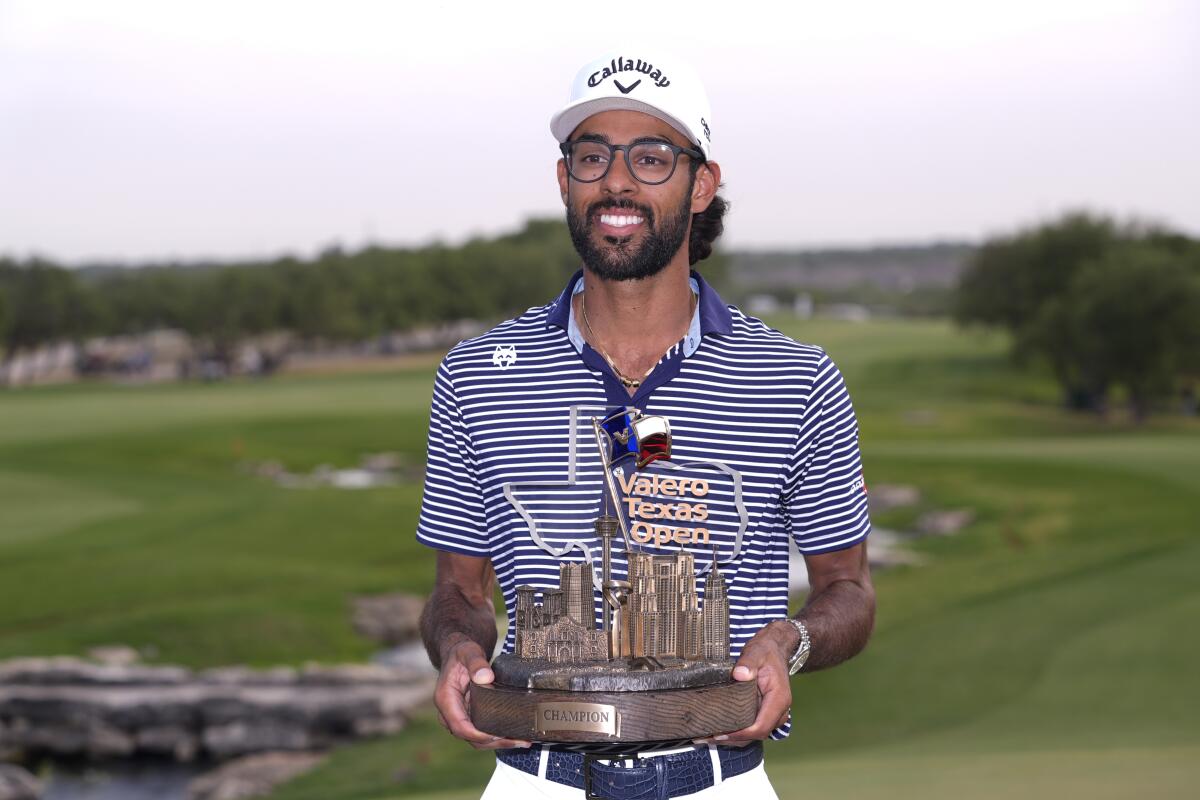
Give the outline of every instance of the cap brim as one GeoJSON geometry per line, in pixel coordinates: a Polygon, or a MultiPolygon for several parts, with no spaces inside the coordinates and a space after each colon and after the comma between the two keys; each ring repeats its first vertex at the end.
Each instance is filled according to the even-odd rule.
{"type": "Polygon", "coordinates": [[[611,110],[629,110],[642,112],[655,117],[668,124],[687,137],[689,141],[708,154],[698,135],[688,126],[676,118],[647,103],[632,98],[602,97],[603,98],[584,99],[568,105],[553,116],[550,122],[551,132],[560,143],[567,141],[573,131],[587,118],[598,113],[611,110]]]}

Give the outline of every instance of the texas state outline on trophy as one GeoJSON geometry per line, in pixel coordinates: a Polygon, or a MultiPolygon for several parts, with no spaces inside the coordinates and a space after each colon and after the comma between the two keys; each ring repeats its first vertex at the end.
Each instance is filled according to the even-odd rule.
{"type": "Polygon", "coordinates": [[[665,747],[746,727],[754,721],[758,703],[756,682],[734,682],[729,651],[729,612],[727,586],[719,566],[738,557],[748,520],[739,472],[718,461],[672,461],[672,432],[667,418],[626,406],[587,418],[589,430],[579,435],[585,407],[571,407],[566,480],[506,483],[503,493],[527,526],[534,544],[558,562],[558,588],[521,586],[516,589],[514,649],[493,660],[494,683],[470,687],[469,714],[478,729],[509,738],[558,743],[601,754],[665,747]],[[586,514],[558,495],[581,482],[581,474],[595,465],[581,453],[581,439],[598,453],[603,489],[598,512],[593,502],[586,514]],[[704,578],[703,601],[697,589],[697,577],[704,578]]]}

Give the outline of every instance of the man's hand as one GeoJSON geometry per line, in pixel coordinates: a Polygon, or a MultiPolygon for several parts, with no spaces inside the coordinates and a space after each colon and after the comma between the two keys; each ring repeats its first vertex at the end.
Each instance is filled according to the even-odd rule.
{"type": "Polygon", "coordinates": [[[799,637],[792,625],[785,623],[771,623],[761,629],[744,647],[732,673],[734,679],[740,681],[756,681],[760,698],[759,710],[754,722],[744,729],[697,742],[743,746],[754,741],[768,738],[773,731],[787,720],[792,700],[787,663],[789,656],[795,649],[799,637]]]}
{"type": "Polygon", "coordinates": [[[490,684],[495,679],[486,654],[495,648],[497,634],[492,597],[494,574],[489,559],[439,551],[434,590],[422,614],[421,623],[422,637],[432,663],[440,670],[434,698],[441,722],[452,734],[479,749],[495,749],[530,746],[530,742],[501,738],[478,730],[471,722],[467,713],[467,702],[471,684],[490,684]]]}
{"type": "Polygon", "coordinates": [[[477,749],[499,749],[531,746],[531,742],[498,737],[478,730],[472,723],[467,713],[467,695],[472,684],[490,684],[495,678],[483,651],[478,644],[460,635],[443,650],[441,661],[442,665],[434,697],[441,724],[455,736],[467,742],[477,749]]]}

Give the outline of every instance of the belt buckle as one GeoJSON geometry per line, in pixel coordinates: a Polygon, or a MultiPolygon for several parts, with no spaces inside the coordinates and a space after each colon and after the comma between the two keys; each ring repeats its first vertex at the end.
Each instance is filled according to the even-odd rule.
{"type": "Polygon", "coordinates": [[[591,766],[600,759],[591,754],[585,753],[583,757],[582,771],[585,796],[585,800],[607,800],[609,799],[592,793],[592,783],[591,766]]]}
{"type": "Polygon", "coordinates": [[[609,796],[593,794],[592,789],[592,779],[591,766],[603,758],[611,762],[630,760],[637,762],[641,760],[636,754],[622,756],[614,754],[599,756],[584,752],[582,765],[583,787],[585,794],[585,800],[618,800],[609,796]]]}

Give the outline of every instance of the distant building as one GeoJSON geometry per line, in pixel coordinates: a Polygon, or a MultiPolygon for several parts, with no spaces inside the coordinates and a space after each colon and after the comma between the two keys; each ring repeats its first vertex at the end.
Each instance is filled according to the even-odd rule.
{"type": "Polygon", "coordinates": [[[871,317],[870,310],[864,305],[853,303],[831,303],[820,307],[821,316],[833,319],[851,322],[867,322],[871,317]]]}
{"type": "Polygon", "coordinates": [[[777,313],[780,309],[780,305],[778,300],[775,296],[767,294],[755,294],[747,297],[744,306],[745,310],[752,316],[763,316],[777,313]]]}
{"type": "Polygon", "coordinates": [[[793,315],[800,319],[811,319],[814,313],[814,301],[813,296],[809,293],[800,293],[795,296],[793,304],[793,315]]]}

